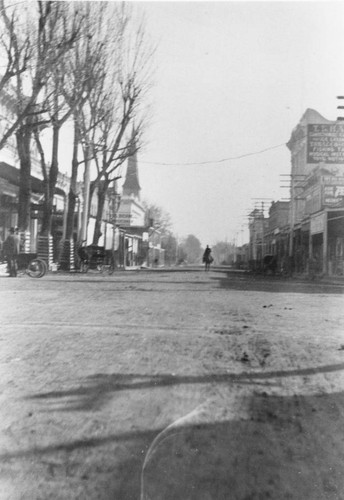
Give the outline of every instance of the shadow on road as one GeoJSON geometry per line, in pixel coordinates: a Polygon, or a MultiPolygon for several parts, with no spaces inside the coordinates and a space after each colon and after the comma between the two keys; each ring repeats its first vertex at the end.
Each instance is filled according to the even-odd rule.
{"type": "Polygon", "coordinates": [[[249,414],[247,419],[242,418],[224,422],[188,425],[181,429],[174,429],[158,443],[144,471],[144,495],[141,500],[167,500],[232,499],[241,500],[268,499],[337,500],[344,490],[344,478],[342,471],[343,441],[338,439],[342,427],[339,422],[343,407],[343,392],[335,395],[296,397],[278,397],[261,394],[250,397],[248,402],[249,414]]]}
{"type": "Polygon", "coordinates": [[[250,372],[215,374],[208,374],[197,376],[174,376],[170,374],[150,375],[112,373],[114,374],[96,374],[79,381],[79,385],[72,389],[35,394],[25,399],[44,402],[43,411],[95,411],[100,409],[108,400],[111,395],[119,391],[153,389],[160,387],[165,387],[189,384],[227,384],[232,383],[243,384],[248,383],[253,384],[263,380],[278,378],[315,375],[321,373],[329,373],[344,370],[344,363],[299,369],[256,372],[250,372]]]}
{"type": "MultiPolygon", "coordinates": [[[[344,476],[342,472],[342,462],[344,450],[342,435],[343,393],[283,397],[279,396],[270,396],[263,392],[248,397],[244,406],[248,409],[246,417],[226,418],[226,401],[209,401],[208,412],[198,417],[192,412],[182,425],[171,426],[166,432],[165,428],[140,430],[100,436],[59,443],[1,455],[1,460],[8,464],[15,459],[25,459],[36,464],[41,473],[41,464],[61,460],[70,465],[75,462],[73,482],[80,480],[85,492],[84,498],[95,499],[140,500],[141,473],[146,453],[155,438],[155,445],[150,448],[143,472],[143,500],[269,499],[338,500],[344,490],[344,476]],[[89,493],[88,486],[98,482],[103,491],[97,497],[89,493]],[[88,455],[88,467],[86,473],[81,458],[88,455]],[[83,478],[78,477],[78,467],[83,470],[83,478]],[[117,455],[126,452],[119,462],[117,455]],[[221,415],[221,419],[217,421],[215,415],[221,415]],[[163,439],[158,437],[164,430],[163,439]]],[[[52,477],[49,481],[58,483],[58,477],[52,477]]]]}
{"type": "Polygon", "coordinates": [[[212,277],[212,279],[216,280],[222,288],[233,290],[246,291],[268,292],[277,293],[296,293],[319,294],[344,294],[344,283],[326,283],[307,281],[299,281],[292,279],[270,276],[250,275],[238,274],[227,272],[226,277],[220,276],[212,277]]]}

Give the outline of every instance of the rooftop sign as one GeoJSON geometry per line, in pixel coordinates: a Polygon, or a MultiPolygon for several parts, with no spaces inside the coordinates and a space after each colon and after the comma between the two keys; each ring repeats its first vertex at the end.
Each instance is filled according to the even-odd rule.
{"type": "Polygon", "coordinates": [[[309,124],[307,127],[307,163],[319,163],[321,162],[329,164],[344,164],[344,124],[309,124]]]}

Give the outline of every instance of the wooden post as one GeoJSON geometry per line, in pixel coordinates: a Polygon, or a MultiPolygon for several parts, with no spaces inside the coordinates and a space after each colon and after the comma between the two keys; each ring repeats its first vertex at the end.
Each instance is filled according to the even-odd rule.
{"type": "Polygon", "coordinates": [[[328,264],[327,260],[328,256],[328,217],[326,209],[325,208],[324,214],[324,218],[323,239],[323,259],[322,268],[323,274],[327,275],[328,271],[328,264]]]}
{"type": "Polygon", "coordinates": [[[88,211],[90,199],[90,163],[89,158],[90,150],[88,145],[86,145],[85,162],[84,182],[83,205],[82,221],[81,228],[81,241],[87,240],[88,216],[88,211]]]}

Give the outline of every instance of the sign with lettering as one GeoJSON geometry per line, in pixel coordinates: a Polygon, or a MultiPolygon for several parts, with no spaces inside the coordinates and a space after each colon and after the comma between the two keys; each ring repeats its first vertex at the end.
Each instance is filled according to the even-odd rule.
{"type": "Polygon", "coordinates": [[[321,162],[329,164],[344,164],[344,124],[309,124],[307,127],[307,163],[319,163],[321,162]]]}
{"type": "Polygon", "coordinates": [[[344,197],[344,186],[326,185],[325,184],[323,192],[324,196],[323,204],[326,205],[335,205],[341,202],[344,197]]]}
{"type": "Polygon", "coordinates": [[[322,213],[312,217],[310,220],[310,233],[313,234],[321,233],[324,231],[325,223],[325,213],[322,213]]]}
{"type": "Polygon", "coordinates": [[[344,186],[344,177],[342,176],[322,176],[321,179],[322,183],[326,185],[344,186]]]}
{"type": "Polygon", "coordinates": [[[130,226],[131,224],[131,220],[132,218],[130,213],[126,213],[122,212],[124,213],[118,213],[116,219],[116,223],[120,226],[130,226]]]}

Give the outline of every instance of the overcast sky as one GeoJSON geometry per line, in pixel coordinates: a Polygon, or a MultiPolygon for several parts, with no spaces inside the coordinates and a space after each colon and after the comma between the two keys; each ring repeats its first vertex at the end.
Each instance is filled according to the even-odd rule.
{"type": "Polygon", "coordinates": [[[155,86],[151,95],[153,103],[153,119],[146,135],[146,146],[139,154],[139,173],[143,198],[162,207],[171,215],[174,233],[181,237],[193,234],[205,245],[235,238],[240,243],[248,237],[240,231],[247,226],[247,214],[257,201],[264,198],[276,200],[289,196],[287,190],[282,188],[280,174],[290,173],[290,154],[285,144],[307,108],[314,108],[327,119],[334,120],[337,116],[337,95],[344,94],[344,4],[340,2],[225,2],[132,2],[138,9],[146,12],[149,37],[157,44],[155,86]],[[243,158],[216,162],[243,155],[249,155],[243,158]],[[266,149],[271,149],[262,153],[252,154],[266,149]]]}

